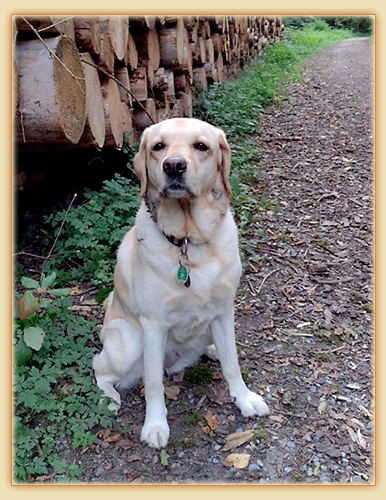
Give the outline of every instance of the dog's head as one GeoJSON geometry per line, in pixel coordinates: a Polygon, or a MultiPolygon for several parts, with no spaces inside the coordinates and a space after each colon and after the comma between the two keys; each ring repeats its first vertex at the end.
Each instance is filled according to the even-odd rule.
{"type": "Polygon", "coordinates": [[[141,182],[141,196],[145,198],[152,196],[175,198],[197,198],[206,192],[216,190],[216,196],[226,195],[229,199],[232,193],[229,179],[231,160],[231,152],[223,131],[205,122],[196,119],[182,118],[175,118],[153,125],[146,129],[143,135],[139,151],[134,160],[134,168],[141,182]]]}

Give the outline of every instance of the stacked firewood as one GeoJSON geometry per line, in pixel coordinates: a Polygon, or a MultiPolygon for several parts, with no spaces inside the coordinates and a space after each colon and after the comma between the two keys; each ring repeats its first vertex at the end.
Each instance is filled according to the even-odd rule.
{"type": "Polygon", "coordinates": [[[260,53],[270,40],[280,39],[283,27],[281,17],[247,16],[182,17],[160,16],[115,16],[91,17],[19,16],[14,18],[15,42],[13,100],[15,141],[22,143],[59,143],[88,148],[95,147],[121,148],[125,140],[131,145],[148,125],[172,117],[191,117],[193,110],[193,89],[207,89],[208,85],[222,82],[231,75],[236,75],[248,59],[260,53]]]}

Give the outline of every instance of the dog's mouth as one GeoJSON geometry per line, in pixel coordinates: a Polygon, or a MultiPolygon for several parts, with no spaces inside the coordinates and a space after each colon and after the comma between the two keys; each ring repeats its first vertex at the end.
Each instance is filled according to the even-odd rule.
{"type": "Polygon", "coordinates": [[[161,193],[162,197],[177,198],[191,198],[195,197],[195,196],[191,189],[184,183],[183,179],[177,178],[174,179],[169,177],[166,181],[161,193]]]}

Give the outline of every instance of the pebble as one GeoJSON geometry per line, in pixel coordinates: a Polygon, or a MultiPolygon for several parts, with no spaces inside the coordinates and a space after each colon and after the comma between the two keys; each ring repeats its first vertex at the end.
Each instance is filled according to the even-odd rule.
{"type": "Polygon", "coordinates": [[[101,465],[95,470],[94,475],[96,477],[100,477],[105,471],[102,465],[101,465]]]}
{"type": "Polygon", "coordinates": [[[258,463],[253,463],[249,465],[248,470],[250,472],[256,472],[260,470],[260,467],[256,464],[258,463]]]}
{"type": "Polygon", "coordinates": [[[179,451],[177,455],[179,457],[177,458],[181,458],[185,455],[184,451],[179,451]]]}
{"type": "Polygon", "coordinates": [[[215,451],[219,451],[221,449],[221,445],[220,445],[216,443],[213,447],[215,451]]]}
{"type": "Polygon", "coordinates": [[[310,442],[312,441],[312,439],[310,435],[307,434],[303,436],[303,440],[310,442]]]}

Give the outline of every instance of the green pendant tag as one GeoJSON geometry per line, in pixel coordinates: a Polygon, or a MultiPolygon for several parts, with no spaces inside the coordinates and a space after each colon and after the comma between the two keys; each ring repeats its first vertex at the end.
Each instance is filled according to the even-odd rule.
{"type": "Polygon", "coordinates": [[[187,268],[184,266],[180,266],[177,273],[177,280],[180,285],[184,285],[187,281],[189,277],[189,273],[187,268]]]}

